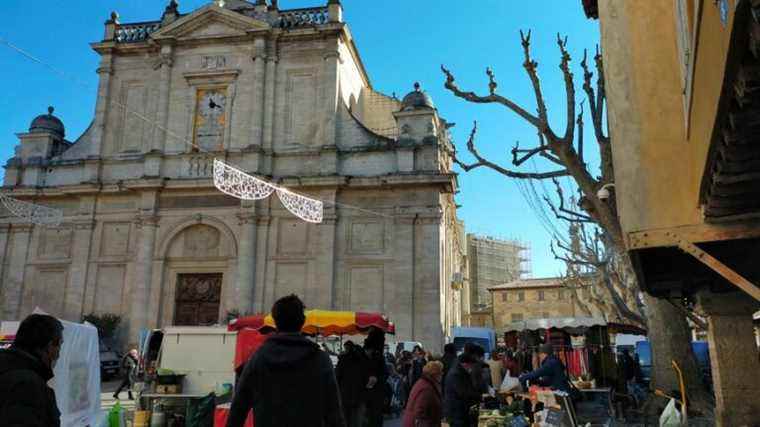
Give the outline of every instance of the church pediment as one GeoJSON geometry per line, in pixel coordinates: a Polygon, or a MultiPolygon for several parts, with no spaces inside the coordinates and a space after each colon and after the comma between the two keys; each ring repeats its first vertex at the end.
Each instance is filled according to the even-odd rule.
{"type": "Polygon", "coordinates": [[[168,26],[152,34],[151,38],[158,40],[165,39],[185,39],[183,40],[244,36],[250,31],[267,30],[271,28],[268,23],[245,16],[239,13],[222,8],[213,3],[180,19],[168,26]]]}

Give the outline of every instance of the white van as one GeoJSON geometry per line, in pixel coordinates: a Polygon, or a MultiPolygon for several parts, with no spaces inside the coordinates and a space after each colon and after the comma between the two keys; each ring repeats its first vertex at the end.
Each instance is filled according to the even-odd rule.
{"type": "Polygon", "coordinates": [[[185,374],[182,394],[191,394],[203,395],[213,391],[216,385],[225,383],[234,384],[234,359],[237,333],[228,331],[226,327],[167,327],[162,329],[163,335],[159,357],[158,368],[171,370],[177,374],[185,374]]]}

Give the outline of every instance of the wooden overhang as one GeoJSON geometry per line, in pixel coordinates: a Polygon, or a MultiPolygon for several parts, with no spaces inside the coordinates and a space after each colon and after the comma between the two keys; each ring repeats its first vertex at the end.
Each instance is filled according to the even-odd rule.
{"type": "Polygon", "coordinates": [[[639,281],[646,292],[659,297],[674,297],[689,296],[700,290],[727,292],[740,290],[760,301],[760,263],[757,257],[760,252],[760,0],[740,3],[736,12],[722,92],[707,161],[702,180],[700,203],[703,207],[704,224],[628,233],[626,240],[639,281]]]}

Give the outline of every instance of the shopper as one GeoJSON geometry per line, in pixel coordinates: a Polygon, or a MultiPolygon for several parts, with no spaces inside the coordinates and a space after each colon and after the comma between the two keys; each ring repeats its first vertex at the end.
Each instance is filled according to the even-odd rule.
{"type": "Polygon", "coordinates": [[[410,388],[413,388],[415,384],[419,379],[421,377],[423,368],[426,363],[425,357],[425,353],[420,346],[415,346],[413,350],[413,359],[411,369],[409,375],[410,375],[409,380],[410,388]]]}
{"type": "Polygon", "coordinates": [[[485,362],[485,350],[480,345],[473,343],[467,343],[464,347],[464,353],[472,355],[476,360],[471,370],[471,374],[473,378],[473,383],[480,394],[487,394],[489,391],[489,387],[491,384],[491,379],[490,368],[485,362]]]}
{"type": "Polygon", "coordinates": [[[345,421],[348,427],[362,427],[364,420],[366,408],[366,386],[369,380],[368,375],[367,359],[362,349],[348,340],[346,344],[346,351],[339,356],[336,371],[337,382],[340,390],[341,400],[343,407],[345,421]]]}
{"type": "Polygon", "coordinates": [[[493,351],[489,360],[486,362],[489,367],[491,378],[491,384],[495,389],[499,389],[504,377],[504,368],[503,364],[501,360],[501,354],[495,351],[493,351]]]}
{"type": "Polygon", "coordinates": [[[137,372],[138,362],[138,353],[136,349],[132,349],[122,358],[121,365],[121,372],[124,377],[120,385],[113,395],[114,399],[119,399],[119,395],[123,389],[127,390],[129,399],[133,401],[132,388],[135,381],[137,372]]]}
{"type": "Polygon", "coordinates": [[[14,341],[10,349],[0,351],[0,424],[5,426],[56,427],[60,426],[60,413],[57,407],[55,393],[46,383],[54,376],[53,367],[58,359],[63,341],[63,327],[60,321],[50,315],[32,314],[21,322],[14,341]]]}
{"type": "Polygon", "coordinates": [[[245,366],[236,386],[228,420],[227,427],[242,427],[249,411],[253,409],[255,426],[262,427],[345,427],[338,388],[331,360],[316,344],[303,337],[300,331],[305,321],[304,305],[296,295],[290,295],[277,300],[271,309],[277,330],[276,334],[267,339],[245,366]]]}
{"type": "Polygon", "coordinates": [[[470,408],[480,402],[481,393],[477,390],[472,377],[473,367],[478,363],[476,358],[472,354],[464,353],[458,357],[458,363],[451,368],[446,378],[445,385],[446,389],[444,395],[444,415],[451,427],[470,427],[474,425],[470,415],[470,408]]]}
{"type": "Polygon", "coordinates": [[[570,389],[565,367],[559,359],[553,355],[553,350],[551,344],[543,344],[539,346],[538,353],[540,364],[539,368],[531,372],[521,375],[519,378],[522,387],[527,389],[526,383],[529,381],[534,382],[542,386],[549,387],[553,390],[563,391],[569,393],[570,389]]]}
{"type": "Polygon", "coordinates": [[[383,423],[383,410],[385,405],[387,388],[385,386],[387,379],[387,372],[383,352],[385,341],[385,335],[383,331],[377,328],[372,328],[364,342],[364,348],[368,361],[368,381],[366,385],[366,403],[367,407],[366,414],[366,427],[382,427],[383,423]]]}
{"type": "Polygon", "coordinates": [[[404,413],[402,424],[403,427],[438,427],[441,425],[442,413],[442,401],[441,382],[443,371],[443,363],[436,361],[432,361],[427,363],[423,368],[423,372],[420,378],[414,386],[411,392],[408,404],[404,413]]]}

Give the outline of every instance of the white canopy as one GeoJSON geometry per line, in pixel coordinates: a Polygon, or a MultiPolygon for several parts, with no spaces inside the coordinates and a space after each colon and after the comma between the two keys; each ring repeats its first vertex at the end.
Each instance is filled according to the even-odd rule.
{"type": "Polygon", "coordinates": [[[532,319],[510,323],[505,329],[505,332],[548,329],[552,328],[561,329],[572,334],[579,334],[585,332],[585,330],[593,326],[606,326],[607,322],[603,318],[597,317],[560,317],[556,318],[550,318],[532,319]]]}

